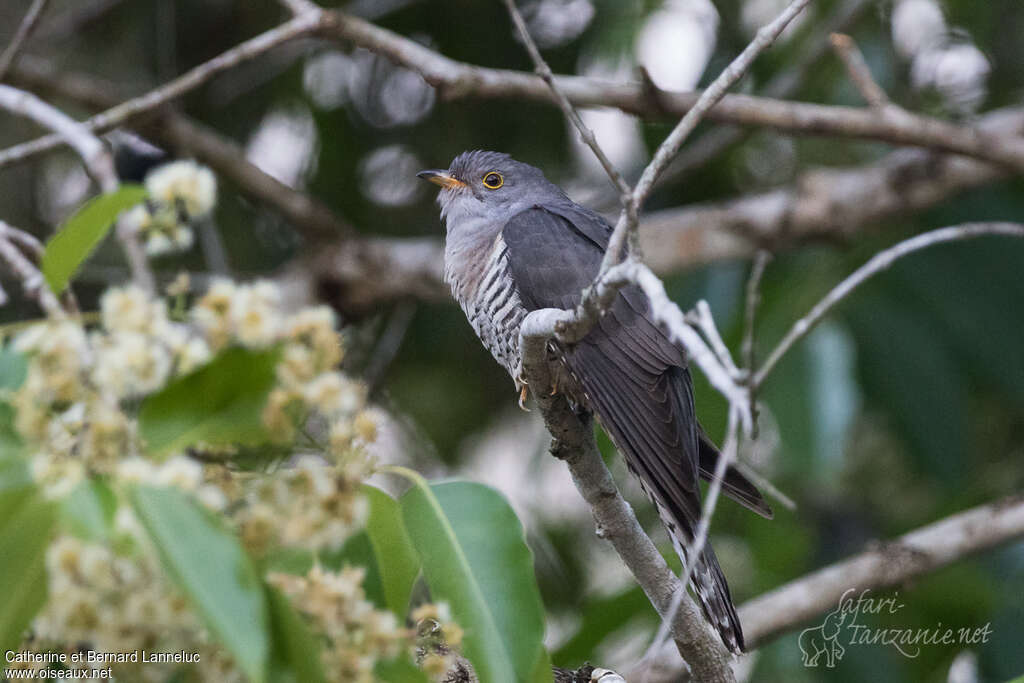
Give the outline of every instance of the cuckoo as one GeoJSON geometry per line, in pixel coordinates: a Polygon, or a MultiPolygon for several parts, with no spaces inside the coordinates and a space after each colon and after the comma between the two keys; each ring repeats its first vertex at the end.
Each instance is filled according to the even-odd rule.
{"type": "MultiPolygon", "coordinates": [[[[597,274],[613,228],[596,213],[573,202],[538,169],[498,152],[472,151],[457,156],[447,170],[426,170],[417,175],[441,187],[437,202],[446,228],[444,278],[480,340],[516,382],[517,389],[525,391],[519,347],[520,324],[529,312],[545,308],[573,309],[597,274]]],[[[648,299],[637,286],[626,286],[592,330],[579,343],[568,345],[553,341],[548,346],[554,385],[577,409],[593,412],[657,509],[683,562],[701,514],[699,478],[711,479],[720,453],[698,426],[686,354],[653,319],[648,299]]],[[[705,616],[732,652],[743,651],[743,633],[725,578],[710,543],[694,563],[691,584],[705,616]]],[[[730,466],[722,483],[723,493],[768,519],[773,514],[756,487],[730,466]]]]}

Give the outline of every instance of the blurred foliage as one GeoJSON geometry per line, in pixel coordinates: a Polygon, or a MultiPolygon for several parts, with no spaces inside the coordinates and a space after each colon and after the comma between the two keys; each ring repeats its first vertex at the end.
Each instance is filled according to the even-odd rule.
{"type": "MultiPolygon", "coordinates": [[[[939,247],[904,260],[857,292],[781,363],[763,390],[762,436],[778,443],[755,463],[800,506],[767,522],[725,503],[715,518],[715,532],[733,552],[720,554],[738,601],[860,550],[872,539],[887,538],[974,504],[1019,491],[1024,483],[1024,278],[1024,244],[1002,238],[939,247]]],[[[381,206],[361,191],[360,163],[385,145],[403,145],[428,167],[442,166],[465,148],[497,148],[543,168],[555,182],[570,182],[577,172],[565,123],[557,109],[535,103],[482,100],[437,101],[426,117],[410,125],[379,126],[350,106],[317,108],[303,87],[304,64],[333,46],[310,43],[282,50],[213,81],[182,100],[182,110],[244,144],[269,113],[283,106],[309,108],[318,140],[306,188],[368,235],[440,235],[437,212],[427,191],[406,206],[381,206]]],[[[420,303],[375,398],[401,416],[410,433],[416,469],[459,471],[468,461],[468,438],[502,420],[515,399],[512,383],[477,341],[456,306],[420,303]]],[[[29,51],[67,67],[105,76],[133,93],[154,85],[277,23],[283,15],[277,3],[160,1],[121,4],[58,39],[42,32],[29,51]]],[[[905,606],[896,616],[868,618],[870,626],[978,626],[991,621],[994,638],[976,649],[983,681],[1004,681],[1024,671],[1024,547],[1017,545],[937,572],[898,593],[905,606]]],[[[922,214],[873,226],[869,235],[851,244],[814,245],[777,256],[768,269],[757,328],[760,352],[765,352],[822,294],[879,249],[925,229],[971,220],[1024,217],[1024,183],[1015,179],[967,192],[922,214]]],[[[654,630],[650,607],[629,584],[596,587],[587,582],[596,541],[587,529],[542,515],[527,530],[539,558],[539,581],[549,615],[573,617],[551,648],[558,666],[596,660],[615,631],[654,630]]],[[[649,209],[733,196],[788,182],[808,166],[862,164],[888,152],[885,145],[758,131],[691,176],[663,186],[652,198],[649,209]],[[777,153],[767,174],[751,172],[752,162],[777,153]]],[[[445,2],[388,2],[375,21],[462,61],[497,67],[530,69],[499,2],[445,2]]],[[[934,647],[911,660],[883,647],[850,647],[838,667],[828,671],[802,668],[795,633],[764,646],[754,673],[758,680],[817,681],[944,681],[956,650],[934,647]]],[[[948,23],[962,28],[993,65],[982,110],[1020,103],[1024,88],[1024,5],[1017,0],[944,0],[948,23]]],[[[301,239],[279,219],[224,186],[215,219],[235,270],[248,275],[270,272],[301,248],[301,239]]],[[[594,19],[579,37],[545,52],[557,72],[575,72],[582,56],[628,53],[643,19],[662,3],[598,0],[594,19]]],[[[946,117],[940,105],[910,88],[909,66],[895,54],[890,38],[891,1],[869,4],[850,29],[882,86],[898,104],[946,117]]],[[[670,295],[683,306],[705,297],[732,348],[738,348],[747,263],[720,263],[676,275],[667,282],[670,295]]],[[[43,159],[0,172],[0,217],[46,236],[54,223],[45,179],[53,170],[43,159]]],[[[769,78],[788,69],[823,29],[812,19],[761,58],[739,89],[754,92],[769,78]]],[[[829,55],[809,69],[797,100],[856,105],[859,99],[836,60],[829,55]]],[[[704,79],[713,77],[746,43],[740,0],[720,0],[718,41],[704,79]]],[[[724,403],[698,374],[696,389],[701,421],[716,439],[725,431],[724,403]]],[[[352,329],[354,367],[373,358],[385,311],[352,329]]],[[[77,291],[85,309],[93,310],[105,275],[86,269],[77,291]]],[[[35,133],[30,124],[6,119],[0,140],[6,146],[35,133]]],[[[159,262],[162,270],[204,268],[198,250],[159,262]]],[[[107,240],[92,260],[97,267],[122,264],[116,245],[107,240]]],[[[642,124],[643,139],[651,150],[670,128],[667,122],[642,124]]],[[[0,311],[3,321],[28,317],[31,306],[16,300],[0,311]]],[[[0,26],[14,27],[23,3],[7,3],[0,26]]],[[[657,529],[657,520],[641,498],[635,503],[648,529],[657,529]]],[[[813,2],[814,18],[826,17],[837,1],[813,2]]],[[[77,0],[52,1],[51,14],[70,10],[77,0]]],[[[12,28],[0,29],[2,44],[12,28]]]]}

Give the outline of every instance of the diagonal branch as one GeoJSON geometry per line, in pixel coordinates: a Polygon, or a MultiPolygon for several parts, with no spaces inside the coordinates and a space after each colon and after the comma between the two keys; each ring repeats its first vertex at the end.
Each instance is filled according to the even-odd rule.
{"type": "Polygon", "coordinates": [[[577,129],[583,142],[590,148],[624,201],[628,201],[627,197],[631,192],[631,188],[597,142],[596,137],[592,130],[586,126],[576,109],[555,82],[553,73],[541,55],[539,49],[530,34],[521,14],[516,7],[515,0],[503,0],[521,39],[526,47],[539,75],[549,87],[557,103],[570,123],[577,129]]]}
{"type": "MultiPolygon", "coordinates": [[[[220,73],[260,56],[281,44],[310,35],[324,23],[324,15],[319,12],[306,12],[278,26],[242,43],[161,86],[139,97],[124,102],[88,119],[81,124],[94,134],[108,131],[136,117],[158,108],[202,85],[220,73]]],[[[22,160],[57,147],[65,141],[58,135],[49,135],[8,149],[0,153],[0,166],[22,160]]]]}
{"type": "Polygon", "coordinates": [[[851,79],[866,102],[872,107],[881,108],[891,105],[891,102],[884,90],[879,86],[872,76],[863,54],[849,35],[833,32],[830,36],[830,42],[835,51],[842,61],[851,79]]]}
{"type": "Polygon", "coordinates": [[[750,640],[756,647],[835,607],[844,591],[851,589],[876,589],[902,585],[915,578],[935,571],[974,554],[985,551],[1024,537],[1024,498],[1014,496],[959,513],[917,529],[890,541],[880,543],[859,554],[795,580],[743,604],[738,611],[747,627],[750,640]]]}
{"type": "Polygon", "coordinates": [[[29,258],[25,256],[15,243],[19,240],[16,234],[22,232],[0,220],[0,261],[4,261],[19,280],[26,295],[36,300],[48,317],[63,317],[64,312],[54,295],[46,284],[42,274],[29,258]]]}
{"type": "Polygon", "coordinates": [[[11,41],[0,56],[0,82],[2,82],[10,68],[15,62],[25,42],[32,33],[46,6],[48,0],[34,0],[29,8],[11,41]]]}
{"type": "MultiPolygon", "coordinates": [[[[862,552],[798,578],[744,603],[738,610],[750,649],[759,647],[806,624],[819,615],[835,609],[844,593],[851,589],[859,591],[883,589],[900,586],[972,556],[1024,538],[1024,499],[1019,494],[963,511],[909,532],[893,540],[872,543],[862,552]]],[[[631,673],[631,680],[644,674],[642,666],[631,673]]],[[[667,680],[677,680],[682,670],[677,668],[667,680]]],[[[664,647],[666,655],[672,654],[664,647]]]]}

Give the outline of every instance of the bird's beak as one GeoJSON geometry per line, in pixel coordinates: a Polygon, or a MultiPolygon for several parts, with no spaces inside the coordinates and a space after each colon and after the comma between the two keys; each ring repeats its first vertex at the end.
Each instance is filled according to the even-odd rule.
{"type": "Polygon", "coordinates": [[[452,176],[447,170],[435,169],[421,171],[417,173],[417,177],[428,181],[444,188],[464,187],[465,183],[452,176]]]}

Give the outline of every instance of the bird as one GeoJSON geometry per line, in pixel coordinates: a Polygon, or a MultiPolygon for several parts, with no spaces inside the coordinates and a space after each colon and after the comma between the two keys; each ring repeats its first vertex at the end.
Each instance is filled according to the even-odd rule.
{"type": "MultiPolygon", "coordinates": [[[[547,180],[540,169],[498,152],[478,150],[460,153],[447,168],[421,171],[417,176],[441,187],[437,199],[445,229],[444,278],[479,339],[511,376],[523,401],[526,389],[519,346],[519,329],[529,312],[546,308],[573,309],[580,303],[583,291],[597,276],[613,229],[601,215],[572,201],[561,188],[547,180]]],[[[554,386],[581,414],[594,414],[657,510],[683,563],[702,513],[699,478],[712,479],[720,453],[698,424],[685,348],[674,342],[653,317],[649,300],[640,288],[630,284],[620,290],[607,311],[582,339],[573,345],[553,340],[547,345],[554,386]]],[[[744,651],[743,631],[726,580],[709,542],[694,563],[690,583],[705,617],[731,652],[744,651]]],[[[724,493],[752,511],[770,519],[773,512],[755,486],[731,465],[721,485],[724,493]]]]}

